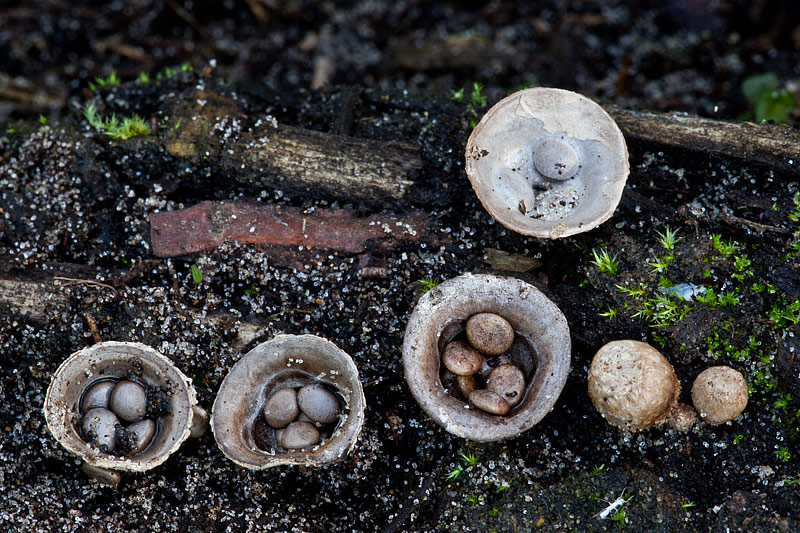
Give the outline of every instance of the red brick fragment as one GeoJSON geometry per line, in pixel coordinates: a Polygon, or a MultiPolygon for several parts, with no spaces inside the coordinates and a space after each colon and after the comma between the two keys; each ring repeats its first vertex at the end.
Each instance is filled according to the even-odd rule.
{"type": "Polygon", "coordinates": [[[187,209],[157,212],[150,215],[152,253],[159,257],[172,257],[212,249],[227,241],[269,245],[289,245],[332,249],[350,253],[363,252],[369,243],[419,242],[428,227],[428,217],[421,211],[411,211],[399,216],[387,215],[375,215],[363,218],[356,217],[351,209],[315,209],[310,212],[296,208],[248,202],[206,201],[187,209]]]}

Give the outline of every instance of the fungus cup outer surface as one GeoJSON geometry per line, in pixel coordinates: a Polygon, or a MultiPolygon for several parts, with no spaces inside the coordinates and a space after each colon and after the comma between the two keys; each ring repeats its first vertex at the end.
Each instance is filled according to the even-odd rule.
{"type": "Polygon", "coordinates": [[[629,173],[628,151],[622,132],[605,110],[588,98],[575,92],[552,88],[532,88],[513,93],[496,104],[486,113],[470,135],[466,149],[466,173],[478,197],[490,215],[511,231],[543,238],[560,238],[591,230],[611,217],[619,202],[629,173]],[[550,179],[534,167],[535,149],[541,142],[551,138],[569,145],[577,154],[579,165],[574,176],[567,179],[550,179]]]}
{"type": "Polygon", "coordinates": [[[534,426],[552,409],[562,390],[569,372],[571,343],[567,321],[556,305],[534,287],[518,279],[482,274],[465,274],[439,284],[421,297],[412,313],[406,328],[403,347],[403,361],[405,378],[413,395],[424,411],[438,424],[452,434],[478,442],[492,442],[514,437],[534,426]],[[535,372],[528,380],[523,399],[506,416],[496,416],[482,411],[447,393],[440,379],[440,348],[459,332],[470,317],[481,312],[496,313],[510,322],[516,334],[531,346],[535,363],[535,372]]]}
{"type": "Polygon", "coordinates": [[[331,342],[313,335],[279,335],[274,338],[258,345],[246,354],[233,366],[221,385],[212,409],[211,427],[218,446],[225,456],[242,467],[257,470],[289,464],[317,466],[340,460],[352,450],[363,424],[365,403],[363,391],[355,364],[350,356],[331,342]],[[257,447],[253,435],[253,427],[261,412],[267,397],[275,390],[290,387],[297,387],[320,381],[335,390],[344,402],[343,411],[338,425],[329,439],[306,450],[282,451],[271,452],[257,447]]]}
{"type": "Polygon", "coordinates": [[[197,406],[196,394],[190,379],[177,369],[169,359],[151,347],[139,343],[109,341],[96,344],[74,353],[61,364],[54,374],[46,395],[43,408],[46,422],[51,433],[67,450],[84,460],[90,466],[114,470],[139,472],[148,470],[161,464],[175,451],[190,434],[193,420],[193,408],[197,406]],[[98,379],[107,378],[126,379],[132,376],[151,387],[166,388],[170,403],[171,413],[159,418],[157,433],[152,442],[140,454],[130,457],[107,454],[83,440],[79,432],[81,397],[87,386],[98,379]]]}
{"type": "Polygon", "coordinates": [[[671,365],[659,351],[644,342],[629,340],[611,341],[599,349],[591,363],[588,376],[588,393],[594,405],[607,421],[622,430],[631,432],[649,428],[661,424],[667,420],[676,404],[680,389],[680,384],[671,365]]]}
{"type": "Polygon", "coordinates": [[[713,425],[723,424],[734,419],[744,411],[748,402],[747,384],[741,373],[730,367],[724,366],[715,366],[707,369],[700,373],[694,381],[691,393],[692,400],[703,421],[713,425]]]}

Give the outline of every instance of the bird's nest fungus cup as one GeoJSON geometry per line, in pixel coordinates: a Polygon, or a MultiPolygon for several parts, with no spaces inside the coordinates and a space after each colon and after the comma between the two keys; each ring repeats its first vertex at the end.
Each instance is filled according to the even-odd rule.
{"type": "Polygon", "coordinates": [[[201,436],[207,426],[207,414],[197,404],[196,395],[189,378],[174,366],[170,360],[149,346],[130,342],[103,342],[76,352],[64,361],[54,374],[44,402],[44,414],[50,432],[67,450],[83,459],[85,471],[98,480],[113,484],[119,481],[118,471],[141,472],[160,465],[190,436],[201,436]]]}
{"type": "Polygon", "coordinates": [[[466,173],[485,208],[499,222],[513,231],[542,238],[559,238],[590,230],[609,218],[618,205],[629,171],[628,154],[623,135],[611,117],[598,105],[582,95],[569,91],[550,88],[533,88],[517,92],[500,101],[487,112],[469,137],[466,150],[466,173]]]}
{"type": "Polygon", "coordinates": [[[421,296],[408,322],[403,345],[403,361],[406,381],[416,400],[430,417],[450,433],[475,441],[488,442],[514,437],[535,425],[552,409],[566,381],[570,364],[570,336],[566,319],[556,305],[534,287],[518,279],[486,275],[465,274],[442,283],[421,296]],[[485,322],[480,328],[507,340],[486,345],[472,329],[475,321],[485,322]]]}
{"type": "Polygon", "coordinates": [[[317,466],[337,461],[347,455],[354,446],[363,423],[365,403],[357,369],[351,357],[331,342],[313,335],[280,335],[255,347],[237,362],[223,381],[212,410],[211,425],[214,436],[221,451],[236,464],[249,469],[263,469],[286,464],[317,466]]]}

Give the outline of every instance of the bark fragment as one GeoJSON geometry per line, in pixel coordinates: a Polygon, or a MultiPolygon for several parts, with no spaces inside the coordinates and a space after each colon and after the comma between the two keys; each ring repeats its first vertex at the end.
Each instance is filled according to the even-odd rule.
{"type": "Polygon", "coordinates": [[[186,209],[153,213],[150,217],[152,249],[155,256],[172,257],[211,249],[227,241],[255,244],[304,246],[310,248],[326,248],[351,253],[363,252],[371,245],[389,245],[400,242],[418,242],[431,239],[427,233],[428,217],[423,212],[413,211],[403,215],[376,215],[358,219],[350,209],[317,209],[306,213],[302,209],[246,202],[217,202],[207,201],[186,209]]]}

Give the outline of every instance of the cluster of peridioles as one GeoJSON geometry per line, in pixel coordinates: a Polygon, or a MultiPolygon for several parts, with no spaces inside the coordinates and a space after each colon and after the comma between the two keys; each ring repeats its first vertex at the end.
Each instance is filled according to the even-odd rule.
{"type": "MultiPolygon", "coordinates": [[[[211,422],[217,444],[226,456],[242,466],[255,469],[287,464],[321,465],[340,459],[352,449],[363,422],[364,400],[357,370],[351,358],[332,343],[312,335],[281,335],[255,347],[236,364],[223,382],[212,411],[211,422]],[[259,426],[265,419],[271,422],[272,440],[270,446],[259,442],[259,426]],[[280,405],[288,394],[295,404],[280,405]],[[244,419],[246,428],[234,427],[244,419]],[[291,417],[283,423],[276,418],[291,417]]],[[[118,471],[144,471],[159,465],[189,436],[200,437],[208,426],[208,414],[198,406],[192,382],[164,356],[152,348],[139,343],[121,342],[103,342],[77,352],[65,360],[54,375],[44,403],[45,417],[52,433],[67,449],[83,459],[86,472],[99,481],[116,485],[120,480],[118,471]]]]}

